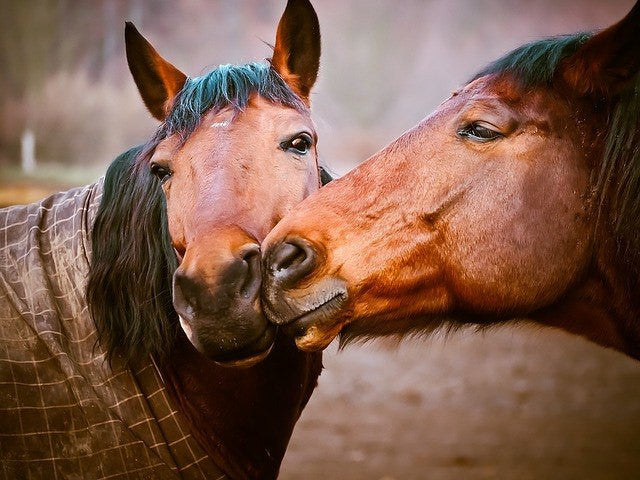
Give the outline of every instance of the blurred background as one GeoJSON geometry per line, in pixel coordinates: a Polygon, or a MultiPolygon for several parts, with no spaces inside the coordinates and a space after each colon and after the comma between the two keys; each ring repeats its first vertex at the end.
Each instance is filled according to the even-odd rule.
{"type": "MultiPolygon", "coordinates": [[[[282,479],[640,479],[640,364],[558,331],[505,327],[481,334],[469,332],[394,345],[387,340],[327,353],[319,387],[297,426],[282,468],[282,479]]],[[[162,55],[192,77],[223,63],[240,63],[268,58],[277,23],[286,2],[282,0],[0,0],[0,205],[33,201],[51,192],[95,181],[118,153],[151,137],[157,124],[144,108],[126,67],[123,43],[124,20],[132,19],[162,55]]],[[[520,44],[544,36],[602,28],[623,17],[633,4],[633,0],[512,0],[314,0],[324,37],[321,75],[312,97],[321,157],[335,172],[346,172],[423,118],[485,63],[520,44]]]]}

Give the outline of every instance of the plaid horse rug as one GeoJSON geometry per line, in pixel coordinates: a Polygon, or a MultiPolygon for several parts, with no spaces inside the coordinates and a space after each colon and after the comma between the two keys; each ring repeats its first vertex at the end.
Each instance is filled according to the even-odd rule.
{"type": "Polygon", "coordinates": [[[0,209],[0,479],[125,479],[226,478],[193,438],[169,397],[156,364],[151,359],[134,372],[126,368],[116,359],[111,367],[105,360],[105,353],[96,342],[96,333],[85,299],[86,280],[91,256],[90,232],[102,193],[102,180],[94,184],[54,195],[39,203],[0,209]]]}

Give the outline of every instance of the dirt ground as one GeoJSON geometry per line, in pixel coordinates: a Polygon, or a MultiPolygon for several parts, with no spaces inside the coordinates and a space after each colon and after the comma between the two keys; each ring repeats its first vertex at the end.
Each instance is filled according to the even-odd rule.
{"type": "Polygon", "coordinates": [[[281,469],[281,479],[378,479],[427,479],[432,480],[489,479],[640,480],[640,363],[567,334],[549,329],[504,327],[487,333],[459,332],[446,339],[438,338],[405,342],[398,348],[386,342],[354,347],[338,352],[333,347],[325,355],[323,372],[317,389],[298,423],[281,469]]]}

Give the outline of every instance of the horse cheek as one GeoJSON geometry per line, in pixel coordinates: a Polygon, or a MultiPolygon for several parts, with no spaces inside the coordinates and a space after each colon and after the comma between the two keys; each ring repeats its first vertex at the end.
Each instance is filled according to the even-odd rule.
{"type": "Polygon", "coordinates": [[[183,256],[187,245],[183,220],[185,217],[184,213],[180,211],[185,209],[176,205],[174,200],[171,197],[169,188],[165,189],[167,209],[167,222],[168,230],[172,245],[181,256],[183,256]]]}

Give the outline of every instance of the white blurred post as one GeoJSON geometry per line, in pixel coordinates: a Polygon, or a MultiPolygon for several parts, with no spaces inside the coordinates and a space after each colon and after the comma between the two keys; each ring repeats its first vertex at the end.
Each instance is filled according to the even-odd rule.
{"type": "Polygon", "coordinates": [[[21,164],[23,172],[28,173],[33,173],[36,167],[35,150],[35,136],[32,130],[27,127],[23,132],[21,138],[21,164]]]}

